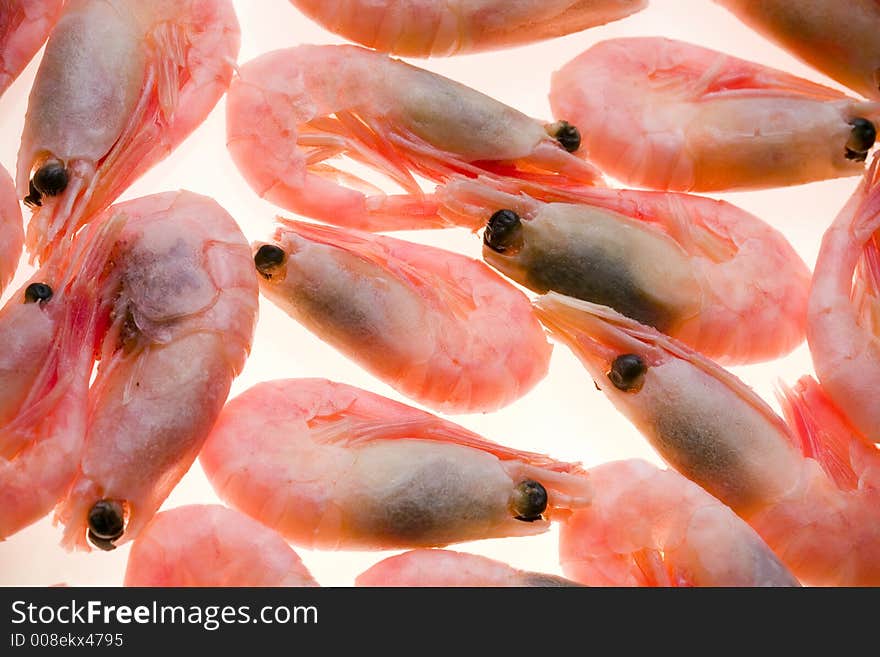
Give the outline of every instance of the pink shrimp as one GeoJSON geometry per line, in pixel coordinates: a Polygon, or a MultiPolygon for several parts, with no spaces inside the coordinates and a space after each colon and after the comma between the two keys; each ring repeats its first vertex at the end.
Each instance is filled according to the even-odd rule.
{"type": "Polygon", "coordinates": [[[348,39],[377,50],[412,57],[446,56],[512,47],[566,35],[622,19],[647,7],[647,0],[384,0],[290,0],[304,13],[327,29],[348,39]]]}
{"type": "Polygon", "coordinates": [[[698,486],[673,470],[662,470],[644,461],[630,460],[604,464],[589,470],[595,493],[591,506],[578,510],[560,529],[560,559],[564,573],[576,581],[592,586],[714,586],[718,587],[795,586],[800,585],[760,536],[730,509],[698,486]]]}
{"type": "Polygon", "coordinates": [[[497,537],[536,535],[549,529],[551,519],[564,519],[573,510],[590,502],[591,483],[578,465],[556,461],[546,456],[507,448],[433,415],[354,387],[316,379],[272,381],[256,385],[228,403],[199,456],[202,468],[221,499],[275,529],[296,545],[321,549],[384,549],[443,546],[449,543],[497,537]]]}
{"type": "Polygon", "coordinates": [[[808,309],[807,337],[817,375],[827,393],[861,432],[875,442],[880,442],[880,406],[877,402],[877,392],[880,388],[880,162],[876,158],[862,183],[825,234],[816,263],[808,309]]]}
{"type": "Polygon", "coordinates": [[[134,543],[128,557],[124,585],[130,587],[313,587],[318,585],[293,549],[275,532],[237,511],[218,505],[189,505],[162,512],[154,517],[134,543]]]}
{"type": "Polygon", "coordinates": [[[523,186],[540,189],[547,184],[578,187],[598,183],[602,177],[596,169],[567,151],[578,150],[580,138],[576,128],[562,121],[548,126],[467,87],[436,74],[357,46],[304,46],[267,53],[243,65],[230,87],[227,105],[227,142],[232,158],[249,184],[260,196],[288,210],[323,221],[366,230],[387,230],[446,226],[436,214],[436,204],[424,194],[413,174],[441,182],[454,173],[516,177],[523,186]],[[380,189],[326,161],[342,154],[382,173],[407,193],[388,197],[380,189]]]}
{"type": "Polygon", "coordinates": [[[2,95],[27,65],[47,39],[61,12],[65,0],[4,0],[0,5],[0,95],[2,95]]]}
{"type": "Polygon", "coordinates": [[[541,326],[533,314],[527,297],[479,261],[435,248],[376,235],[284,220],[272,244],[260,245],[254,257],[263,294],[314,333],[402,393],[430,407],[447,412],[489,412],[511,403],[532,389],[548,372],[551,350],[541,326]]]}
{"type": "Polygon", "coordinates": [[[87,397],[98,337],[106,324],[109,305],[101,300],[103,290],[98,282],[105,264],[105,254],[112,247],[124,220],[116,218],[79,235],[69,251],[56,254],[11,298],[0,312],[0,342],[4,347],[0,355],[0,541],[6,538],[49,513],[62,497],[74,478],[83,444],[88,408],[87,397]]]}
{"type": "Polygon", "coordinates": [[[87,534],[93,545],[107,550],[136,537],[186,471],[190,467],[227,398],[233,378],[241,371],[251,345],[258,307],[258,289],[247,242],[233,219],[212,199],[184,191],[150,196],[111,207],[106,214],[128,216],[127,225],[114,250],[106,253],[114,286],[112,323],[101,344],[101,362],[89,396],[90,407],[84,452],[76,479],[56,517],[65,525],[64,546],[88,549],[87,534]]]}
{"type": "Polygon", "coordinates": [[[573,195],[571,202],[546,204],[523,195],[512,195],[472,181],[457,180],[443,187],[437,196],[444,202],[440,212],[464,218],[460,223],[485,224],[483,256],[488,263],[517,282],[538,293],[553,291],[606,305],[677,338],[708,355],[726,363],[742,363],[773,359],[789,352],[804,340],[810,270],[782,234],[755,217],[725,202],[681,194],[596,188],[573,195]]]}
{"type": "Polygon", "coordinates": [[[640,431],[669,464],[745,518],[802,583],[826,585],[880,585],[880,491],[875,482],[880,459],[878,449],[852,430],[842,431],[844,421],[820,423],[809,418],[830,416],[830,405],[816,385],[803,380],[797,390],[783,392],[787,402],[803,420],[791,428],[737,378],[675,340],[604,307],[550,293],[536,302],[538,313],[555,337],[569,345],[610,400],[640,431]]]}
{"type": "Polygon", "coordinates": [[[578,583],[555,575],[518,570],[504,563],[481,556],[438,549],[417,549],[388,558],[376,564],[358,576],[355,585],[363,587],[577,587],[578,583]]]}
{"type": "Polygon", "coordinates": [[[662,38],[626,38],[600,42],[554,74],[550,99],[554,113],[578,123],[584,129],[582,155],[591,159],[608,174],[629,185],[676,191],[716,191],[773,187],[862,174],[865,160],[876,139],[876,122],[880,117],[880,103],[858,101],[837,91],[779,71],[698,46],[662,38]]]}
{"type": "Polygon", "coordinates": [[[876,36],[880,28],[880,4],[875,0],[850,0],[844,3],[837,0],[762,0],[758,3],[751,0],[713,0],[729,10],[749,26],[789,51],[806,63],[844,85],[866,97],[880,100],[880,48],[876,36]]]}
{"type": "Polygon", "coordinates": [[[23,246],[24,238],[23,220],[13,181],[6,170],[0,165],[0,295],[12,279],[19,263],[23,246]]]}
{"type": "Polygon", "coordinates": [[[239,27],[230,0],[159,0],[147,3],[136,0],[69,0],[48,42],[30,97],[18,160],[16,181],[19,195],[36,211],[28,226],[27,248],[40,261],[82,225],[108,206],[143,173],[166,156],[203,121],[229,85],[240,39],[239,27]]]}

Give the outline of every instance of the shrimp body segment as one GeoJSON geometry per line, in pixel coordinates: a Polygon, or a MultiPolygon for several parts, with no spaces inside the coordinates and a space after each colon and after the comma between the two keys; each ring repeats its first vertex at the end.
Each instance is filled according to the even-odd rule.
{"type": "Polygon", "coordinates": [[[0,541],[43,517],[61,500],[76,475],[87,423],[89,382],[95,359],[96,344],[106,322],[110,305],[102,301],[102,288],[98,283],[105,264],[105,253],[111,248],[123,224],[121,219],[113,218],[105,224],[80,234],[68,252],[55,254],[0,310],[0,406],[0,541]]]}
{"type": "Polygon", "coordinates": [[[509,404],[529,391],[548,371],[551,348],[526,296],[479,261],[443,250],[367,233],[360,233],[284,219],[273,244],[259,246],[254,257],[263,294],[308,329],[402,393],[430,407],[447,412],[488,412],[509,404]]]}
{"type": "Polygon", "coordinates": [[[150,522],[132,546],[127,563],[124,585],[130,587],[312,587],[318,585],[295,552],[277,533],[239,512],[219,505],[189,505],[158,513],[150,522]]]}
{"type": "Polygon", "coordinates": [[[439,549],[417,549],[388,558],[376,564],[358,576],[355,582],[356,586],[367,587],[575,587],[580,585],[576,582],[554,575],[519,570],[501,562],[481,556],[439,549]]]}
{"type": "Polygon", "coordinates": [[[1,96],[28,64],[48,37],[62,10],[64,0],[4,0],[0,5],[0,94],[1,96]]]}
{"type": "Polygon", "coordinates": [[[796,577],[806,585],[877,585],[880,581],[880,525],[877,521],[880,491],[872,481],[880,460],[877,449],[853,430],[843,431],[844,419],[833,425],[810,420],[830,405],[823,393],[802,382],[810,394],[787,394],[787,400],[804,420],[791,428],[737,378],[683,344],[601,306],[550,294],[537,301],[538,313],[554,335],[573,349],[601,390],[640,431],[668,464],[729,506],[758,532],[796,577]]]}
{"type": "Polygon", "coordinates": [[[560,562],[566,575],[579,582],[592,586],[721,586],[725,587],[798,586],[798,582],[757,533],[727,507],[698,486],[673,470],[662,470],[644,461],[630,460],[603,464],[589,470],[596,489],[591,506],[578,510],[560,529],[560,562]]]}
{"type": "Polygon", "coordinates": [[[24,242],[24,235],[23,220],[13,181],[6,170],[0,165],[0,295],[12,279],[18,266],[24,242]]]}
{"type": "Polygon", "coordinates": [[[590,502],[591,484],[579,466],[556,461],[546,456],[506,448],[432,415],[354,387],[316,379],[272,381],[256,385],[228,403],[199,457],[204,471],[221,499],[278,531],[297,546],[320,549],[387,549],[442,546],[450,543],[496,537],[535,535],[548,530],[551,519],[564,519],[574,509],[590,502]]]}
{"type": "Polygon", "coordinates": [[[327,29],[348,39],[377,50],[409,57],[449,56],[517,46],[570,34],[624,18],[645,8],[648,0],[382,0],[290,0],[304,13],[327,29]]]}
{"type": "Polygon", "coordinates": [[[227,142],[232,158],[256,194],[292,212],[327,222],[365,230],[388,230],[444,226],[433,201],[424,194],[413,174],[440,183],[454,173],[473,176],[488,173],[519,178],[523,185],[593,185],[602,178],[596,169],[563,148],[562,140],[575,149],[571,126],[545,125],[464,85],[381,54],[353,46],[304,46],[267,53],[243,65],[230,87],[227,106],[227,142]],[[387,196],[371,184],[337,167],[332,158],[343,155],[378,171],[404,190],[405,195],[387,196]]]}
{"type": "Polygon", "coordinates": [[[227,398],[232,381],[242,369],[250,348],[258,310],[258,289],[247,242],[234,220],[212,199],[183,191],[149,196],[112,207],[107,212],[128,216],[128,223],[114,249],[106,254],[114,287],[111,318],[113,322],[103,337],[100,366],[90,392],[90,414],[80,471],[58,515],[65,527],[64,546],[88,549],[86,539],[105,550],[136,537],[193,462],[227,398]]]}
{"type": "Polygon", "coordinates": [[[728,203],[684,194],[595,188],[574,194],[571,203],[544,203],[522,195],[511,195],[473,181],[459,180],[447,184],[437,195],[444,201],[443,213],[467,217],[486,226],[483,251],[485,261],[523,286],[541,294],[551,291],[611,307],[680,340],[722,363],[743,363],[767,360],[786,354],[804,341],[810,270],[783,235],[756,217],[728,203]]]}
{"type": "Polygon", "coordinates": [[[852,99],[839,92],[783,72],[684,42],[654,37],[614,39],[598,43],[554,74],[550,99],[554,114],[578,124],[584,132],[581,154],[596,163],[604,172],[628,185],[661,190],[705,192],[776,187],[862,174],[867,153],[874,146],[880,104],[852,99]]]}
{"type": "Polygon", "coordinates": [[[18,159],[16,182],[19,196],[35,210],[28,228],[27,245],[29,252],[40,260],[84,223],[111,204],[136,179],[176,148],[205,118],[228,87],[241,36],[230,0],[160,0],[148,3],[135,0],[69,0],[50,38],[30,96],[18,159]]]}
{"type": "Polygon", "coordinates": [[[875,442],[880,442],[880,406],[877,402],[877,392],[880,388],[880,161],[875,160],[862,183],[824,235],[815,268],[809,301],[807,337],[816,373],[824,389],[861,433],[875,442]]]}
{"type": "Polygon", "coordinates": [[[843,3],[836,0],[764,0],[757,2],[750,0],[713,0],[729,10],[747,25],[792,53],[806,63],[847,87],[866,97],[880,100],[880,45],[875,38],[880,26],[880,5],[874,0],[853,0],[843,3]]]}

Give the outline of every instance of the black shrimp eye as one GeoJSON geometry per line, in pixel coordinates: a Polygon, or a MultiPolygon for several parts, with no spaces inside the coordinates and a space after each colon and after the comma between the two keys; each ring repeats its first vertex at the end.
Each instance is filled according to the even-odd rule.
{"type": "Polygon", "coordinates": [[[33,209],[42,206],[42,194],[35,188],[33,180],[29,180],[29,191],[28,195],[24,197],[23,201],[29,208],[33,209]]]}
{"type": "Polygon", "coordinates": [[[42,165],[35,173],[32,180],[34,188],[43,195],[50,196],[56,196],[65,190],[69,181],[69,174],[61,162],[55,161],[49,161],[42,165]]]}
{"type": "Polygon", "coordinates": [[[526,522],[533,522],[541,519],[548,505],[548,494],[543,485],[533,480],[524,480],[517,485],[511,498],[510,507],[515,519],[526,522]]]}
{"type": "Polygon", "coordinates": [[[42,283],[32,283],[25,289],[25,303],[31,303],[44,302],[50,300],[53,295],[53,290],[49,285],[42,283]]]}
{"type": "Polygon", "coordinates": [[[608,377],[616,388],[625,392],[637,392],[642,388],[648,368],[643,358],[634,354],[626,354],[617,357],[613,362],[608,377]]]}
{"type": "Polygon", "coordinates": [[[267,244],[260,247],[254,255],[254,260],[257,271],[266,279],[270,279],[274,271],[284,264],[286,257],[285,251],[276,245],[267,244]]]}
{"type": "Polygon", "coordinates": [[[553,125],[551,134],[568,153],[573,153],[579,150],[581,146],[582,140],[581,134],[577,127],[565,121],[559,121],[553,125]]]}
{"type": "Polygon", "coordinates": [[[498,253],[503,253],[516,250],[521,244],[522,237],[521,233],[522,227],[522,221],[518,214],[510,210],[500,210],[492,215],[484,232],[484,244],[498,253]]]}
{"type": "Polygon", "coordinates": [[[89,512],[88,519],[89,531],[88,535],[91,542],[101,549],[108,550],[116,549],[112,542],[123,536],[125,526],[123,505],[115,500],[102,500],[94,504],[89,512]]]}
{"type": "Polygon", "coordinates": [[[867,158],[867,154],[874,145],[877,137],[876,129],[873,123],[863,118],[855,118],[849,123],[852,127],[851,133],[846,145],[846,157],[851,160],[860,161],[865,161],[867,158]]]}

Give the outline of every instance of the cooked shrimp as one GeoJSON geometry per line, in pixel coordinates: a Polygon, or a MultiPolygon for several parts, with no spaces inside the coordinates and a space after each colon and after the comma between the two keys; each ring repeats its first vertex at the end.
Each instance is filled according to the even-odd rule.
{"type": "Polygon", "coordinates": [[[3,0],[0,4],[0,94],[1,96],[28,64],[48,37],[59,16],[65,0],[3,0]]]}
{"type": "MultiPolygon", "coordinates": [[[[729,506],[756,530],[797,578],[810,585],[880,585],[880,489],[873,483],[880,460],[877,449],[854,431],[841,432],[838,426],[806,420],[790,429],[751,389],[720,367],[675,340],[604,307],[550,293],[535,303],[539,314],[554,336],[569,345],[608,398],[645,436],[667,463],[729,506]]],[[[817,386],[802,382],[798,389],[785,392],[786,400],[804,418],[830,412],[817,386]]]]}
{"type": "Polygon", "coordinates": [[[166,156],[203,121],[229,85],[241,35],[230,0],[69,0],[48,42],[30,97],[18,160],[16,181],[19,195],[35,210],[28,227],[27,246],[30,253],[41,260],[84,223],[108,206],[141,175],[166,156]]]}
{"type": "Polygon", "coordinates": [[[8,537],[49,513],[62,497],[76,474],[87,421],[89,382],[95,358],[95,346],[110,306],[101,300],[102,287],[97,283],[105,264],[105,255],[119,234],[123,219],[113,219],[78,236],[70,251],[57,253],[11,298],[0,312],[0,440],[0,541],[8,537]]]}
{"type": "Polygon", "coordinates": [[[376,235],[286,220],[275,235],[276,244],[260,245],[254,257],[263,294],[314,333],[397,390],[423,404],[445,412],[488,412],[509,404],[531,390],[548,372],[551,350],[543,330],[532,311],[528,298],[479,261],[443,250],[376,235]]]}
{"type": "Polygon", "coordinates": [[[100,366],[89,395],[90,412],[84,452],[76,480],[57,516],[65,526],[64,545],[88,550],[87,537],[98,548],[109,549],[136,537],[191,465],[226,400],[232,380],[241,370],[250,348],[258,307],[258,288],[247,241],[232,218],[214,200],[184,191],[154,195],[114,206],[106,212],[128,216],[128,223],[114,250],[106,254],[116,283],[113,299],[112,324],[102,341],[100,366]]]}
{"type": "Polygon", "coordinates": [[[0,295],[12,279],[19,263],[23,246],[24,238],[23,220],[13,181],[4,167],[0,166],[0,295]]]}
{"type": "Polygon", "coordinates": [[[471,181],[454,181],[437,194],[446,203],[441,211],[447,216],[452,213],[486,225],[483,253],[488,264],[537,293],[553,291],[608,306],[677,338],[708,355],[725,363],[745,363],[771,359],[788,353],[804,340],[810,271],[782,234],[752,215],[724,202],[681,194],[596,188],[577,194],[576,203],[543,203],[523,195],[514,196],[471,181]]]}
{"type": "Polygon", "coordinates": [[[564,519],[573,510],[590,502],[591,483],[578,465],[556,461],[546,456],[507,448],[433,415],[354,387],[316,379],[263,382],[228,402],[200,455],[200,463],[220,498],[276,530],[298,546],[321,549],[387,549],[442,546],[448,543],[498,537],[536,535],[549,529],[551,519],[564,519]]]}
{"type": "Polygon", "coordinates": [[[604,464],[589,470],[595,490],[592,505],[577,511],[560,529],[560,559],[564,573],[576,581],[593,586],[714,586],[718,587],[799,586],[798,582],[755,531],[726,506],[695,484],[673,470],[662,470],[644,461],[630,460],[604,464]]]}
{"type": "Polygon", "coordinates": [[[837,91],[779,71],[698,46],[662,38],[624,38],[599,43],[554,74],[550,101],[555,114],[578,123],[584,131],[582,154],[612,176],[629,185],[676,191],[715,191],[775,187],[862,174],[864,162],[876,139],[876,122],[880,117],[880,104],[852,99],[837,91]]]}
{"type": "Polygon", "coordinates": [[[880,28],[880,4],[875,0],[779,0],[713,0],[728,9],[750,27],[789,51],[802,60],[833,79],[866,97],[880,99],[880,48],[876,36],[880,28]]]}
{"type": "Polygon", "coordinates": [[[876,158],[861,184],[824,236],[816,264],[808,310],[807,337],[817,375],[827,393],[862,433],[875,442],[880,442],[880,406],[877,402],[877,393],[880,388],[880,162],[876,158]]]}
{"type": "Polygon", "coordinates": [[[162,512],[153,518],[133,544],[127,562],[124,585],[131,587],[312,587],[318,585],[293,549],[275,532],[237,511],[218,505],[189,505],[162,512]]]}
{"type": "Polygon", "coordinates": [[[580,586],[577,583],[555,575],[518,570],[504,563],[481,556],[438,549],[417,549],[388,558],[376,564],[358,576],[355,585],[363,587],[559,587],[580,586]]]}
{"type": "Polygon", "coordinates": [[[227,105],[227,142],[232,158],[251,187],[262,197],[290,211],[331,223],[367,230],[443,227],[445,223],[436,215],[436,204],[424,194],[414,175],[441,182],[454,173],[473,175],[489,173],[518,178],[524,186],[540,188],[544,184],[567,186],[591,185],[601,180],[597,169],[569,153],[580,146],[578,130],[564,122],[546,125],[456,82],[381,54],[353,46],[303,46],[271,52],[243,65],[230,87],[227,105]],[[388,197],[381,190],[327,161],[342,154],[380,172],[407,193],[388,197]]]}
{"type": "Polygon", "coordinates": [[[567,35],[624,18],[645,8],[648,0],[475,0],[313,0],[290,0],[304,13],[327,29],[348,39],[377,50],[412,57],[446,56],[512,47],[567,35]]]}

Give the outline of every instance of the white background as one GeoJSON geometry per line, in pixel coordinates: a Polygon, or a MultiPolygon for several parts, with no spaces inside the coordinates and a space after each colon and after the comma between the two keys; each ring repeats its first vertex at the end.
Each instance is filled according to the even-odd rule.
{"type": "MultiPolygon", "coordinates": [[[[548,95],[551,73],[594,43],[610,37],[662,35],[702,44],[836,86],[755,34],[708,0],[655,0],[649,10],[614,24],[556,40],[506,51],[416,63],[474,87],[537,118],[550,119],[548,95]]],[[[641,457],[660,463],[642,438],[594,387],[584,370],[564,346],[556,346],[549,376],[525,397],[502,411],[488,415],[455,416],[454,420],[489,438],[519,448],[545,452],[559,459],[581,461],[588,466],[620,458],[641,457]]],[[[250,241],[268,239],[277,209],[257,197],[239,175],[225,149],[225,104],[222,100],[210,117],[180,148],[131,187],[121,200],[183,188],[214,197],[236,218],[250,241]]],[[[248,365],[233,386],[233,396],[260,381],[291,377],[327,377],[405,401],[387,386],[351,363],[261,297],[260,319],[248,365]]],[[[0,544],[0,585],[121,585],[129,548],[125,546],[113,552],[67,553],[59,545],[60,531],[48,517],[0,544]]],[[[812,267],[822,234],[857,185],[856,178],[783,189],[720,196],[761,217],[782,231],[812,267]]],[[[234,0],[242,30],[241,63],[267,51],[303,43],[335,43],[341,40],[307,20],[287,0],[234,0]]],[[[556,528],[538,537],[482,541],[453,547],[503,560],[519,568],[562,574],[557,561],[557,532],[556,528]]],[[[0,146],[0,164],[13,172],[29,92],[40,55],[0,100],[0,122],[4,138],[0,146]]],[[[351,586],[356,575],[390,553],[297,551],[322,585],[351,586]]],[[[804,345],[786,359],[762,365],[738,368],[734,371],[777,409],[773,393],[777,380],[792,382],[812,369],[808,353],[804,345]]],[[[165,502],[164,509],[190,503],[219,502],[197,462],[165,502]]],[[[400,234],[405,238],[480,257],[480,238],[461,228],[447,231],[400,234]]],[[[23,264],[12,290],[32,272],[23,264]]]]}

